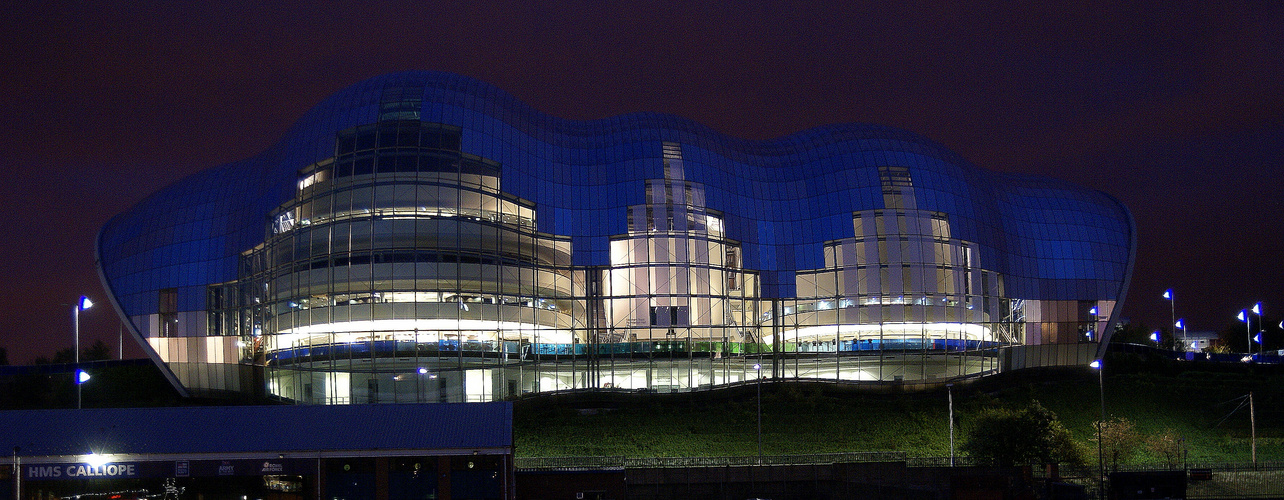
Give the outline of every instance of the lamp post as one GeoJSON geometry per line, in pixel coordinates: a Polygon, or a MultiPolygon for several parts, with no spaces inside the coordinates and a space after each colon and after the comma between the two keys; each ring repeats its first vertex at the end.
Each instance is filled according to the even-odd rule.
{"type": "Polygon", "coordinates": [[[1089,331],[1085,333],[1088,341],[1099,341],[1099,336],[1096,331],[1099,320],[1099,312],[1098,307],[1094,305],[1088,310],[1089,314],[1093,316],[1093,319],[1089,331]]]}
{"type": "Polygon", "coordinates": [[[950,466],[955,467],[955,454],[954,431],[954,422],[952,398],[952,388],[953,384],[946,384],[948,400],[950,451],[950,466]]]}
{"type": "Polygon", "coordinates": [[[81,409],[81,386],[83,382],[88,380],[88,374],[79,368],[79,315],[82,310],[87,310],[93,306],[93,302],[87,296],[81,296],[73,308],[74,342],[73,350],[74,352],[74,362],[76,367],[75,380],[77,391],[77,409],[81,409]]]}
{"type": "Polygon", "coordinates": [[[1097,371],[1099,381],[1100,419],[1097,428],[1097,433],[1099,473],[1098,475],[1099,493],[1100,498],[1104,500],[1105,496],[1104,487],[1104,456],[1102,444],[1102,428],[1104,424],[1105,415],[1104,394],[1103,364],[1101,360],[1095,360],[1089,365],[1097,371]]]}
{"type": "Polygon", "coordinates": [[[761,363],[755,363],[753,367],[756,373],[757,399],[757,447],[758,463],[762,464],[762,427],[761,398],[761,363]]]}
{"type": "MultiPolygon", "coordinates": [[[[1258,315],[1259,319],[1259,333],[1255,340],[1259,345],[1258,349],[1259,355],[1262,351],[1261,342],[1261,338],[1260,334],[1264,331],[1264,329],[1262,321],[1261,304],[1262,303],[1258,302],[1249,310],[1258,315]]],[[[1251,353],[1251,343],[1250,345],[1250,355],[1251,353]]]]}
{"type": "Polygon", "coordinates": [[[1184,319],[1178,319],[1174,324],[1175,328],[1181,329],[1182,333],[1181,343],[1182,347],[1182,351],[1186,351],[1188,344],[1188,338],[1186,325],[1184,319]]]}
{"type": "Polygon", "coordinates": [[[1252,350],[1251,344],[1252,342],[1251,327],[1251,322],[1246,310],[1241,310],[1237,317],[1241,321],[1246,322],[1246,350],[1251,358],[1252,350]]]}
{"type": "Polygon", "coordinates": [[[1170,301],[1170,312],[1171,316],[1172,324],[1176,324],[1177,322],[1175,315],[1175,295],[1172,289],[1167,289],[1162,296],[1166,299],[1170,301]]]}
{"type": "Polygon", "coordinates": [[[13,467],[14,489],[14,499],[21,499],[21,468],[19,456],[20,448],[19,446],[13,446],[13,467]]]}

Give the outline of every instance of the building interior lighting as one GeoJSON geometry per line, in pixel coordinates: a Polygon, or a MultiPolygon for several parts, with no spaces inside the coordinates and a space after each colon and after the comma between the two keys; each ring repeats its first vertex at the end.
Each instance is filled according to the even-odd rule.
{"type": "MultiPolygon", "coordinates": [[[[843,340],[868,340],[885,339],[889,340],[912,339],[959,339],[983,341],[994,341],[990,328],[982,325],[969,323],[886,323],[881,325],[877,324],[851,324],[812,326],[782,331],[780,335],[784,341],[832,341],[836,338],[843,340]]],[[[763,343],[774,343],[774,335],[764,335],[763,343]]]]}
{"type": "Polygon", "coordinates": [[[543,343],[574,343],[572,331],[531,323],[469,319],[386,319],[312,324],[282,330],[274,337],[278,346],[287,346],[310,343],[308,337],[320,335],[333,336],[333,342],[353,342],[369,340],[400,340],[426,342],[441,340],[456,340],[463,335],[465,341],[524,340],[536,340],[543,343]]]}

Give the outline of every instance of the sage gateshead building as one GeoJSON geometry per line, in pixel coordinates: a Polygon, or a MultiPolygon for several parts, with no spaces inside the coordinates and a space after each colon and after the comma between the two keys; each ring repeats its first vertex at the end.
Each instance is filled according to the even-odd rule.
{"type": "Polygon", "coordinates": [[[770,140],[742,140],[672,115],[641,113],[581,122],[545,115],[495,87],[456,74],[407,72],[370,79],[337,93],[308,112],[275,146],[252,158],[205,170],[157,192],[105,224],[98,237],[96,255],[103,286],[128,329],[179,390],[187,394],[258,393],[298,403],[449,402],[500,400],[530,393],[583,389],[667,392],[699,390],[767,378],[886,384],[927,384],[1033,365],[1086,363],[1107,343],[1131,274],[1137,236],[1129,211],[1111,196],[1056,180],[980,170],[941,146],[913,133],[877,125],[829,125],[770,140]]]}

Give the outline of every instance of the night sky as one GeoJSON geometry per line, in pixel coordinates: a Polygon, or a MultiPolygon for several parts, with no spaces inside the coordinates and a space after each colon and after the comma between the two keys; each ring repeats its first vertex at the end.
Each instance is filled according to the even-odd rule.
{"type": "MultiPolygon", "coordinates": [[[[0,343],[18,365],[72,344],[71,304],[83,293],[108,306],[93,263],[94,238],[104,222],[162,187],[199,170],[255,155],[275,143],[305,111],[332,93],[371,76],[407,69],[439,70],[462,74],[496,85],[549,115],[589,120],[636,111],[659,111],[689,118],[732,136],[766,140],[824,124],[862,122],[901,127],[935,140],[982,168],[1054,177],[1105,192],[1122,200],[1136,218],[1140,241],[1123,316],[1156,327],[1169,324],[1169,304],[1160,294],[1173,287],[1178,317],[1186,317],[1192,330],[1222,330],[1243,307],[1262,300],[1267,316],[1284,316],[1284,203],[1284,2],[1161,2],[1057,2],[1019,12],[1004,7],[946,10],[936,3],[753,2],[703,7],[695,2],[556,2],[550,7],[480,2],[304,3],[264,7],[214,2],[17,2],[0,21],[0,187],[4,208],[0,343]]],[[[82,346],[101,338],[115,347],[119,321],[109,306],[82,313],[82,346]]],[[[140,357],[142,351],[126,337],[126,357],[140,357]]]]}

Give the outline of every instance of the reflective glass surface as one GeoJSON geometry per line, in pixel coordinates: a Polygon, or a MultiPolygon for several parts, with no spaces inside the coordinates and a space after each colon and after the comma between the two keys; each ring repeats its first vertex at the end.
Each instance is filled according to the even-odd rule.
{"type": "Polygon", "coordinates": [[[1136,232],[1126,208],[1105,194],[1055,180],[984,171],[915,133],[873,125],[834,125],[764,142],[731,138],[679,117],[643,113],[582,122],[549,117],[482,82],[451,74],[410,72],[370,79],[338,93],[308,112],[276,146],[251,159],[210,169],[159,191],[104,226],[97,245],[103,281],[133,333],[182,386],[194,392],[261,391],[295,402],[322,403],[495,400],[533,392],[588,388],[658,391],[695,390],[768,377],[852,381],[935,381],[999,371],[1014,346],[1065,346],[1078,357],[1107,338],[1131,273],[1136,232]]]}

